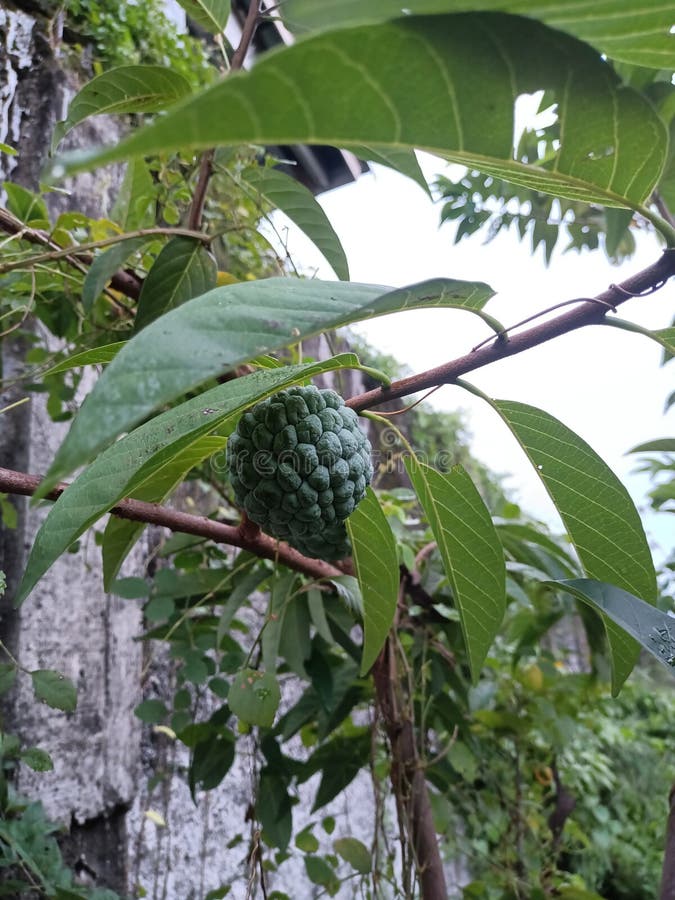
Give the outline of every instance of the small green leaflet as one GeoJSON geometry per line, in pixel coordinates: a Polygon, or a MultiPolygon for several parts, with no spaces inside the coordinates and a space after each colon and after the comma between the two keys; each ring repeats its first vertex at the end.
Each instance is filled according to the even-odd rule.
{"type": "Polygon", "coordinates": [[[494,293],[487,285],[446,279],[433,280],[397,290],[372,285],[279,278],[222,286],[182,305],[140,331],[115,358],[86,399],[38,492],[42,496],[59,480],[90,459],[122,432],[129,431],[158,407],[239,364],[269,351],[293,344],[309,336],[362,319],[410,308],[461,308],[485,317],[482,308],[494,293]]]}
{"type": "MultiPolygon", "coordinates": [[[[569,33],[595,46],[611,58],[658,69],[675,67],[675,51],[670,30],[673,22],[672,9],[668,3],[636,2],[632,0],[611,0],[603,2],[563,2],[552,0],[481,0],[480,7],[482,11],[492,10],[535,18],[549,26],[569,33]]],[[[474,12],[478,4],[469,0],[409,0],[404,8],[399,0],[323,0],[320,4],[313,0],[285,0],[279,10],[291,29],[298,34],[308,31],[326,30],[368,23],[376,23],[406,15],[474,12]]]]}
{"type": "Polygon", "coordinates": [[[408,149],[400,149],[396,147],[381,147],[377,148],[366,146],[351,145],[349,150],[360,159],[387,167],[409,178],[418,184],[428,196],[431,196],[429,186],[419,164],[414,150],[408,149]]]}
{"type": "Polygon", "coordinates": [[[178,453],[255,402],[282,388],[327,371],[354,365],[358,361],[353,354],[343,354],[325,362],[260,371],[218,386],[154,418],[108,448],[65,490],[51,509],[37,534],[15,602],[19,605],[51,565],[85,530],[124,497],[147,480],[178,453]]]}
{"type": "Polygon", "coordinates": [[[87,365],[106,364],[112,361],[121,348],[125,345],[126,341],[120,341],[76,353],[56,364],[43,373],[43,378],[52,375],[71,370],[71,369],[87,365]]]}
{"type": "Polygon", "coordinates": [[[51,174],[55,177],[118,160],[174,150],[246,144],[283,145],[301,143],[380,148],[419,149],[533,189],[570,199],[636,209],[646,202],[660,178],[667,159],[668,130],[652,104],[637,91],[620,83],[611,66],[586,44],[531,19],[489,13],[413,17],[313,35],[263,57],[248,73],[238,73],[197,93],[110,148],[69,154],[55,161],[51,174]],[[519,95],[549,90],[558,104],[561,144],[547,168],[526,165],[514,158],[514,106],[519,95]]]}
{"type": "Polygon", "coordinates": [[[21,752],[20,759],[35,771],[40,772],[52,771],[54,767],[53,762],[49,754],[45,751],[36,747],[31,747],[21,752]]]}
{"type": "Polygon", "coordinates": [[[593,579],[574,579],[548,582],[551,587],[568,592],[589,605],[602,614],[603,618],[608,617],[624,632],[630,635],[644,648],[672,672],[675,670],[675,618],[626,591],[613,585],[600,582],[593,579]]]}
{"type": "Polygon", "coordinates": [[[215,259],[199,240],[181,236],[170,240],[159,254],[143,283],[136,312],[136,330],[138,331],[169,311],[215,287],[217,274],[217,267],[215,259]]]}
{"type": "MultiPolygon", "coordinates": [[[[517,438],[551,497],[564,523],[571,541],[588,576],[620,587],[653,603],[656,596],[656,577],[650,551],[639,515],[627,491],[611,470],[586,442],[547,412],[525,404],[511,401],[490,401],[517,438]]],[[[616,694],[634,666],[640,648],[613,621],[603,618],[608,639],[612,664],[612,691],[616,694]]]]}
{"type": "Polygon", "coordinates": [[[414,457],[405,457],[406,469],[437,543],[445,572],[452,586],[454,602],[459,614],[473,682],[477,682],[486,656],[502,621],[506,605],[505,568],[503,549],[492,522],[489,512],[469,476],[461,466],[456,466],[448,473],[442,474],[414,457]]]}
{"type": "Polygon", "coordinates": [[[224,31],[230,12],[230,0],[177,0],[191,19],[210,34],[218,34],[224,31]]]}
{"type": "Polygon", "coordinates": [[[96,256],[86,274],[82,290],[82,302],[85,312],[90,312],[95,301],[103,290],[112,276],[125,264],[129,257],[149,242],[150,238],[138,237],[128,239],[112,246],[109,250],[96,256]]]}
{"type": "Polygon", "coordinates": [[[231,685],[228,697],[228,703],[232,712],[245,723],[263,727],[271,727],[280,701],[280,690],[274,674],[251,669],[243,669],[236,677],[231,685]]]}
{"type": "Polygon", "coordinates": [[[362,596],[364,639],[361,673],[362,677],[369,671],[383,647],[395,616],[399,587],[399,572],[395,538],[373,490],[368,487],[366,495],[346,521],[346,525],[352,546],[354,564],[362,596]]]}
{"type": "Polygon", "coordinates": [[[628,453],[655,452],[662,452],[675,453],[675,438],[664,438],[650,441],[637,445],[629,450],[628,453]]]}
{"type": "Polygon", "coordinates": [[[50,707],[67,712],[71,712],[75,710],[77,702],[77,694],[74,683],[57,671],[51,670],[35,670],[30,673],[36,699],[44,701],[50,707]]]}
{"type": "Polygon", "coordinates": [[[349,281],[349,271],[347,259],[339,238],[325,213],[311,192],[301,183],[283,172],[273,168],[259,167],[251,167],[242,172],[242,179],[269,202],[288,216],[318,248],[341,280],[349,281]]]}
{"type": "Polygon", "coordinates": [[[333,845],[336,852],[356,871],[363,875],[368,874],[372,869],[372,859],[370,850],[359,840],[353,837],[345,837],[335,840],[333,845]]]}
{"type": "Polygon", "coordinates": [[[130,65],[115,68],[101,74],[87,83],[71,101],[66,119],[56,125],[52,142],[53,152],[65,135],[78,124],[93,115],[108,114],[147,113],[165,109],[191,93],[191,85],[181,74],[170,68],[154,65],[130,65]]]}

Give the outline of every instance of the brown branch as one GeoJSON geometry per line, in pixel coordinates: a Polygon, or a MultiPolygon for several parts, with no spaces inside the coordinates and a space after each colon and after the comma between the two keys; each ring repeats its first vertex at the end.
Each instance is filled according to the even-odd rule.
{"type": "MultiPolygon", "coordinates": [[[[284,543],[276,541],[264,533],[250,527],[251,523],[245,522],[239,527],[232,526],[201,516],[192,515],[156,504],[126,498],[109,511],[119,518],[165,527],[172,531],[195,535],[250,551],[259,557],[279,562],[291,569],[318,580],[335,578],[344,574],[342,570],[322,560],[308,558],[284,543]]],[[[0,467],[0,492],[29,496],[34,493],[41,480],[38,476],[18,472],[0,467]]],[[[56,500],[69,485],[60,484],[46,496],[51,500],[56,500]]]]}
{"type": "Polygon", "coordinates": [[[413,721],[399,709],[395,694],[396,688],[396,672],[392,660],[393,650],[388,640],[373,668],[373,676],[378,704],[389,740],[392,757],[390,780],[399,806],[407,812],[406,829],[410,835],[423,900],[445,900],[447,893],[444,871],[436,833],[425,775],[418,756],[413,721]]]}
{"type": "Polygon", "coordinates": [[[478,348],[462,357],[416,375],[393,382],[390,386],[378,388],[353,397],[345,403],[358,412],[435,386],[451,383],[463,375],[505,358],[515,355],[567,333],[589,325],[601,323],[610,309],[614,309],[633,297],[659,288],[675,275],[675,249],[667,249],[657,262],[618,285],[613,285],[593,299],[579,301],[579,307],[511,337],[498,337],[489,345],[478,348]]]}
{"type": "MultiPolygon", "coordinates": [[[[25,241],[47,247],[54,251],[64,251],[61,247],[49,237],[48,233],[42,230],[29,228],[5,209],[0,208],[0,229],[8,234],[15,235],[25,241]]],[[[137,300],[140,295],[142,280],[133,272],[129,270],[120,270],[111,277],[111,286],[129,298],[137,300]]],[[[65,256],[65,261],[82,271],[82,265],[91,265],[94,257],[89,253],[80,253],[74,247],[71,252],[65,256]]]]}
{"type": "MultiPolygon", "coordinates": [[[[188,216],[187,224],[190,229],[196,230],[201,227],[202,220],[208,186],[214,170],[213,166],[215,151],[213,147],[203,153],[201,157],[198,176],[188,216]]],[[[260,0],[250,0],[246,17],[242,30],[242,35],[238,46],[233,55],[230,65],[230,73],[241,69],[260,20],[260,0]]]]}

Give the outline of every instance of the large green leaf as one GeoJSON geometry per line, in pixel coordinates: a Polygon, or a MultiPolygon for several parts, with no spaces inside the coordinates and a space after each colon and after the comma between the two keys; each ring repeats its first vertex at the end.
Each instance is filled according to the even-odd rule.
{"type": "Polygon", "coordinates": [[[242,173],[242,179],[273,205],[282,211],[299,227],[321,252],[341,280],[349,280],[349,272],[347,258],[338,237],[325,213],[310,191],[297,180],[276,169],[260,167],[250,167],[242,173]]]}
{"type": "Polygon", "coordinates": [[[56,364],[43,373],[42,377],[44,377],[87,365],[106,364],[111,362],[127,341],[121,341],[101,346],[78,352],[56,364]]]}
{"type": "MultiPolygon", "coordinates": [[[[610,58],[659,69],[675,67],[675,51],[670,30],[673,22],[673,8],[666,2],[636,2],[632,0],[569,0],[480,0],[410,0],[405,4],[405,14],[430,14],[487,11],[491,10],[536,18],[551,27],[565,31],[597,47],[610,58]]],[[[400,0],[322,0],[285,0],[280,9],[289,28],[298,33],[339,28],[345,26],[371,24],[403,16],[404,10],[400,0]]]]}
{"type": "Polygon", "coordinates": [[[167,403],[206,381],[259,354],[292,344],[303,338],[365,318],[409,308],[440,307],[464,308],[483,316],[481,309],[494,292],[485,284],[440,279],[398,290],[369,285],[276,278],[216,288],[199,298],[189,301],[143,329],[119,352],[84,403],[41,488],[42,495],[61,478],[89,460],[119,434],[129,430],[163,403],[167,403]]]}
{"type": "Polygon", "coordinates": [[[216,286],[217,266],[214,258],[199,240],[181,236],[174,238],[162,249],[144,281],[138,303],[136,318],[136,329],[140,330],[167,312],[178,307],[188,300],[203,294],[216,286]]]}
{"type": "MultiPolygon", "coordinates": [[[[607,465],[579,436],[545,411],[522,403],[507,401],[492,401],[494,406],[520,443],[556,506],[588,577],[616,585],[650,602],[656,599],[656,578],[652,558],[639,515],[626,489],[607,465]]],[[[613,621],[603,618],[607,634],[612,665],[612,691],[617,693],[635,664],[639,649],[613,621]]]]}
{"type": "Polygon", "coordinates": [[[125,158],[173,150],[250,143],[281,145],[298,143],[419,148],[502,178],[563,197],[617,206],[638,206],[650,196],[667,159],[668,129],[649,101],[631,88],[621,85],[612,68],[589,46],[530,19],[488,13],[415,17],[312,36],[286,48],[266,54],[250,73],[237,74],[187,99],[167,114],[112,147],[68,156],[57,162],[54,176],[125,158]],[[514,159],[514,105],[518,95],[546,89],[557,102],[561,145],[546,168],[529,166],[514,159]]]}
{"type": "Polygon", "coordinates": [[[64,492],[50,510],[36,537],[15,602],[21,603],[52,564],[84,531],[123,498],[146,481],[175,455],[228,419],[238,416],[245,408],[257,400],[289,385],[326,371],[355,365],[356,357],[351,354],[344,354],[324,362],[256,372],[218,386],[149,421],[104,451],[64,492]]]}
{"type": "MultiPolygon", "coordinates": [[[[622,631],[630,635],[646,650],[672,671],[675,667],[675,618],[647,603],[623,589],[591,579],[575,579],[550,582],[551,586],[566,591],[586,603],[619,626],[622,631]]],[[[632,646],[629,653],[632,657],[632,646]]]]}
{"type": "Polygon", "coordinates": [[[363,600],[363,617],[364,639],[361,674],[365,675],[370,669],[380,652],[394,620],[399,590],[399,571],[395,538],[373,489],[368,488],[366,495],[346,522],[352,548],[354,564],[363,600]]]}
{"type": "MultiPolygon", "coordinates": [[[[205,435],[181,451],[174,454],[168,462],[162,466],[138,487],[134,489],[132,495],[134,499],[154,503],[162,502],[183,480],[189,471],[204,460],[222,450],[226,442],[226,438],[218,435],[205,435]]],[[[146,527],[144,523],[135,522],[111,516],[104,531],[102,547],[104,589],[109,590],[119,571],[120,566],[146,527]]]]}
{"type": "Polygon", "coordinates": [[[190,18],[206,31],[212,34],[220,34],[225,28],[230,12],[230,0],[177,0],[190,18]]]}
{"type": "Polygon", "coordinates": [[[482,665],[503,618],[506,602],[504,553],[489,513],[470,477],[461,466],[456,466],[448,473],[441,473],[413,457],[406,457],[406,469],[428,521],[440,552],[444,569],[452,588],[454,602],[459,614],[473,680],[477,682],[482,665]]]}
{"type": "Polygon", "coordinates": [[[114,68],[90,80],[71,101],[66,119],[56,125],[52,145],[53,149],[73,127],[93,115],[106,114],[147,113],[165,109],[190,93],[191,87],[188,81],[178,72],[170,68],[154,65],[131,65],[114,68]]]}

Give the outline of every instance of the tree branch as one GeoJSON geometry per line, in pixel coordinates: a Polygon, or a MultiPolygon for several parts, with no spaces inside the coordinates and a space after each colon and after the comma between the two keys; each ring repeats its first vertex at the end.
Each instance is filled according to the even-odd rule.
{"type": "Polygon", "coordinates": [[[593,299],[580,298],[578,307],[555,318],[513,336],[499,336],[489,345],[478,348],[462,357],[416,375],[393,382],[390,386],[378,388],[353,397],[345,402],[347,406],[360,411],[436,386],[451,383],[463,375],[505,358],[515,355],[567,333],[589,325],[602,323],[607,313],[633,297],[656,290],[665,284],[667,280],[675,275],[675,249],[667,249],[657,262],[618,285],[613,285],[593,299]]]}
{"type": "MultiPolygon", "coordinates": [[[[63,248],[53,241],[46,232],[25,226],[22,222],[8,211],[0,208],[0,228],[8,234],[17,236],[22,240],[48,247],[53,251],[61,254],[67,262],[81,270],[82,264],[91,265],[94,257],[89,253],[85,252],[81,253],[75,248],[68,248],[69,252],[63,253],[63,248]]],[[[143,280],[130,270],[120,270],[112,276],[110,283],[112,287],[131,299],[138,300],[143,280]]]]}
{"type": "MultiPolygon", "coordinates": [[[[203,213],[209,181],[213,173],[213,164],[215,149],[211,148],[205,151],[201,157],[198,176],[188,216],[188,227],[195,230],[201,227],[203,213]]],[[[249,5],[239,44],[233,55],[230,65],[230,73],[241,69],[259,23],[260,13],[260,0],[249,0],[249,5]]]]}
{"type": "MultiPolygon", "coordinates": [[[[284,543],[275,540],[257,529],[252,529],[246,519],[240,527],[226,525],[203,516],[196,516],[168,508],[161,505],[125,498],[109,512],[120,518],[165,527],[172,531],[195,535],[250,551],[259,557],[275,561],[312,578],[321,580],[342,576],[344,571],[322,560],[308,558],[284,543]]],[[[18,472],[0,467],[0,492],[29,496],[34,493],[41,480],[38,476],[18,472]]],[[[46,496],[51,500],[56,500],[69,485],[60,484],[46,496]]]]}

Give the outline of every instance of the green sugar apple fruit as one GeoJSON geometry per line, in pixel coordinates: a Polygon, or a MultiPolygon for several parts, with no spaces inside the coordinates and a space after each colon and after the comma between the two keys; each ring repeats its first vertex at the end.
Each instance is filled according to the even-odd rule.
{"type": "Polygon", "coordinates": [[[325,559],[339,559],[349,555],[350,547],[344,522],[364,496],[373,474],[370,442],[359,424],[357,415],[336,392],[311,386],[290,387],[264,400],[242,415],[227,444],[227,467],[237,501],[252,521],[268,534],[286,541],[305,555],[325,559]]]}

